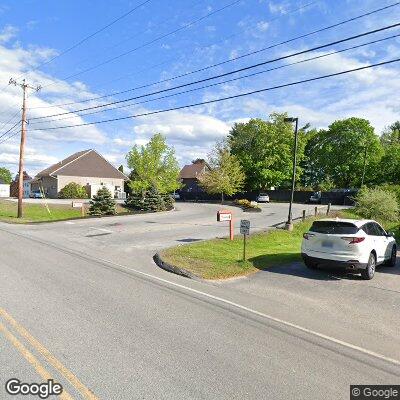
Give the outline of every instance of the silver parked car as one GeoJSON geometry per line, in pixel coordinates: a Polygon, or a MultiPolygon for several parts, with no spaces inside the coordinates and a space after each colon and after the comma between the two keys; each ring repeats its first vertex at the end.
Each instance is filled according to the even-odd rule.
{"type": "Polygon", "coordinates": [[[260,193],[257,198],[257,202],[261,203],[265,202],[263,203],[269,203],[270,199],[269,200],[269,195],[265,193],[260,193]]]}

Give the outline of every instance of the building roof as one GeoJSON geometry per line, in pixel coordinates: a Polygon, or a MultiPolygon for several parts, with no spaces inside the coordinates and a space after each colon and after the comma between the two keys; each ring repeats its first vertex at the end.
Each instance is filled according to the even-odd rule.
{"type": "Polygon", "coordinates": [[[93,149],[89,149],[75,153],[61,161],[45,169],[37,174],[35,178],[36,179],[47,176],[57,177],[58,175],[65,176],[95,177],[104,178],[111,178],[128,180],[128,177],[121,172],[110,163],[102,156],[93,149]]]}
{"type": "Polygon", "coordinates": [[[183,167],[180,173],[180,178],[183,179],[195,179],[204,172],[204,170],[207,164],[204,162],[198,162],[196,163],[188,164],[183,167]]]}
{"type": "MultiPolygon", "coordinates": [[[[32,180],[32,177],[25,171],[23,171],[23,179],[24,181],[28,181],[32,180]]],[[[18,182],[19,178],[19,173],[17,173],[14,180],[16,182],[18,182]]]]}

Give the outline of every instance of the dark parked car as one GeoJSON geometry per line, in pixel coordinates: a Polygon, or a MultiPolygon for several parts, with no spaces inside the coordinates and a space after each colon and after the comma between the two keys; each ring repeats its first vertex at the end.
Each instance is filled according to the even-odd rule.
{"type": "Polygon", "coordinates": [[[321,191],[316,191],[318,192],[314,192],[310,197],[308,201],[308,203],[319,204],[321,203],[321,198],[322,196],[321,191]]]}

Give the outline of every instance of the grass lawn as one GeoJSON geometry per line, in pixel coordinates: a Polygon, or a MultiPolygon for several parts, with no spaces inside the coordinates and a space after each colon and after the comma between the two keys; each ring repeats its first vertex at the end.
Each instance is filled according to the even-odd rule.
{"type": "MultiPolygon", "coordinates": [[[[220,279],[248,274],[274,266],[301,260],[300,250],[303,232],[307,231],[315,218],[309,218],[305,222],[295,223],[293,233],[279,229],[252,235],[247,239],[247,260],[243,263],[243,238],[237,235],[232,243],[227,239],[216,239],[178,246],[162,251],[161,256],[163,260],[171,264],[185,269],[204,279],[220,279]]],[[[388,231],[395,231],[398,241],[400,232],[398,221],[397,223],[383,224],[388,231]]],[[[346,210],[339,215],[345,218],[359,218],[350,210],[346,210]]]]}
{"type": "MultiPolygon", "coordinates": [[[[65,219],[77,218],[81,217],[81,210],[76,208],[72,208],[71,205],[65,204],[48,204],[50,214],[44,204],[40,204],[24,203],[23,208],[23,218],[19,219],[17,217],[17,202],[6,200],[0,200],[0,221],[15,223],[43,222],[48,221],[67,220],[65,219]]],[[[126,213],[126,209],[123,208],[117,204],[117,213],[126,213]]]]}
{"type": "Polygon", "coordinates": [[[166,262],[183,268],[205,279],[217,279],[244,275],[279,264],[283,264],[301,260],[300,249],[302,235],[311,225],[312,219],[295,224],[293,232],[282,230],[275,230],[265,233],[257,233],[247,238],[246,246],[247,260],[243,263],[243,238],[237,235],[232,242],[227,239],[216,239],[178,246],[165,250],[160,254],[166,262]]]}

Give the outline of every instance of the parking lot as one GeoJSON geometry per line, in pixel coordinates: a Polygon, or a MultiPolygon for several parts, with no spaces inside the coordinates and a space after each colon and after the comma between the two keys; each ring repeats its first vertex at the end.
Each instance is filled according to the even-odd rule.
{"type": "MultiPolygon", "coordinates": [[[[358,276],[343,274],[337,271],[310,271],[301,263],[274,267],[249,276],[226,281],[206,283],[190,281],[159,269],[151,259],[155,252],[169,246],[188,243],[199,240],[229,235],[227,222],[220,223],[216,222],[216,213],[222,206],[215,204],[177,203],[176,211],[162,213],[72,221],[22,226],[2,225],[1,229],[32,238],[43,243],[49,243],[57,248],[116,263],[120,265],[177,282],[183,281],[193,287],[210,290],[244,304],[252,305],[258,309],[353,343],[361,343],[378,352],[395,355],[400,358],[400,346],[396,323],[400,309],[400,268],[378,268],[375,278],[368,282],[360,280],[358,276]]],[[[270,228],[286,219],[288,205],[280,203],[262,205],[263,213],[244,213],[236,207],[223,207],[233,211],[236,235],[241,218],[250,219],[252,232],[270,228]]],[[[314,207],[296,203],[293,216],[300,215],[305,207],[312,214],[314,207]]]]}

